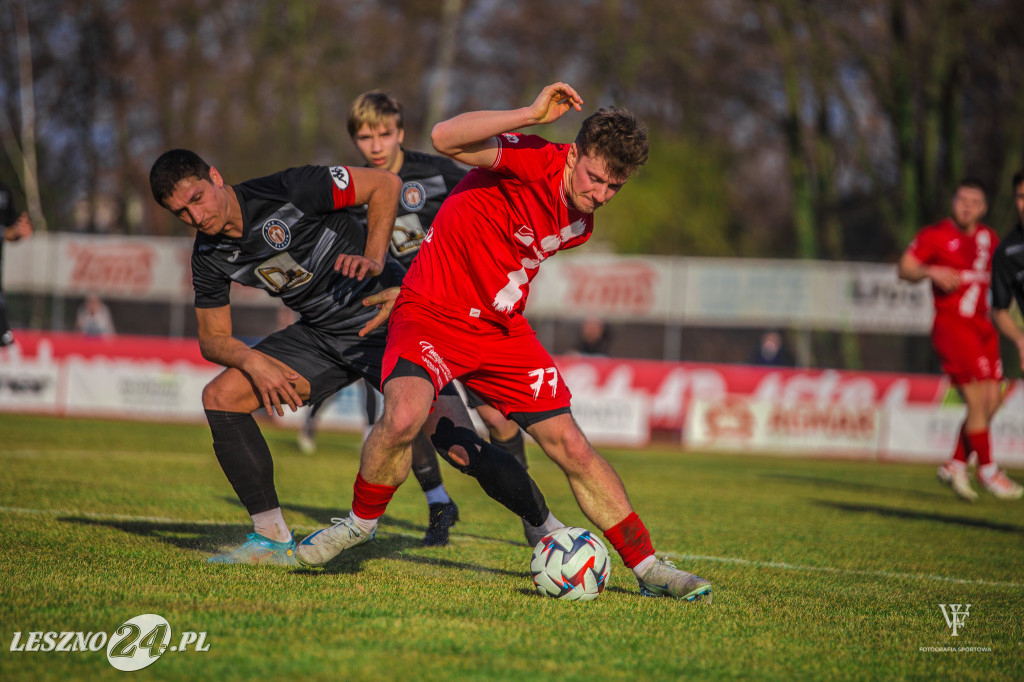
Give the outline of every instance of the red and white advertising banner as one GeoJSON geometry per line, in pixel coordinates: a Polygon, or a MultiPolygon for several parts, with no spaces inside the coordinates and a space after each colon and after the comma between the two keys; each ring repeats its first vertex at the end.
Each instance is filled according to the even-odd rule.
{"type": "Polygon", "coordinates": [[[825,454],[858,455],[877,452],[881,434],[881,410],[874,407],[837,404],[822,405],[811,403],[782,404],[735,396],[716,401],[696,400],[691,406],[683,439],[687,447],[704,450],[709,449],[736,451],[761,451],[788,454],[825,454]]]}
{"type": "Polygon", "coordinates": [[[628,360],[579,356],[561,356],[556,359],[564,380],[573,394],[614,398],[628,398],[639,395],[649,401],[651,428],[682,432],[690,403],[695,400],[716,401],[735,396],[778,405],[812,404],[820,407],[838,405],[848,408],[878,408],[907,405],[939,405],[949,389],[948,379],[937,376],[888,373],[873,373],[714,364],[628,360]]]}
{"type": "Polygon", "coordinates": [[[577,318],[596,316],[606,320],[669,320],[679,316],[683,303],[681,295],[685,270],[680,259],[661,257],[620,257],[608,255],[574,256],[547,260],[532,283],[527,312],[530,316],[567,317],[577,318]]]}
{"type": "MultiPolygon", "coordinates": [[[[848,263],[815,261],[621,256],[574,250],[546,261],[532,284],[527,311],[531,316],[577,319],[594,316],[609,320],[734,327],[795,327],[867,332],[928,334],[933,317],[930,287],[898,281],[894,264],[848,263]]],[[[186,303],[192,300],[190,269],[192,237],[154,237],[44,233],[9,247],[4,283],[8,291],[72,295],[92,293],[111,299],[158,300],[186,303]]],[[[270,307],[277,304],[261,290],[233,287],[233,302],[270,307]]]]}

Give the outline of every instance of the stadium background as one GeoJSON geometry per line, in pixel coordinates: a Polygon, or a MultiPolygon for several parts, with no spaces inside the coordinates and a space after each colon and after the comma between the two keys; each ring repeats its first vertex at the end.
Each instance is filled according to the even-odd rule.
{"type": "MultiPolygon", "coordinates": [[[[302,163],[356,162],[343,122],[351,98],[370,88],[384,88],[406,103],[407,147],[427,150],[430,125],[456,111],[523,105],[547,82],[564,78],[582,93],[588,110],[607,104],[627,105],[648,121],[654,143],[650,162],[600,216],[593,244],[547,262],[531,297],[530,319],[565,367],[591,429],[619,424],[620,433],[590,431],[598,442],[722,453],[721,462],[695,454],[709,497],[679,473],[667,495],[683,490],[706,509],[725,499],[738,513],[723,525],[721,509],[706,527],[737,531],[729,551],[739,557],[763,556],[755,571],[774,570],[781,557],[796,565],[833,566],[925,573],[996,578],[977,599],[1002,591],[1017,631],[1006,625],[1000,675],[1019,678],[1019,513],[991,505],[951,513],[929,465],[947,455],[961,412],[938,371],[927,338],[930,294],[895,280],[895,261],[917,228],[947,214],[950,190],[965,173],[979,176],[990,188],[988,223],[1004,234],[1014,223],[1008,177],[1024,163],[1024,29],[1012,0],[812,2],[602,0],[575,3],[470,1],[361,3],[290,0],[14,1],[0,5],[0,175],[37,225],[33,240],[4,248],[4,284],[20,345],[0,352],[0,412],[102,417],[95,432],[134,433],[116,418],[201,422],[197,392],[214,370],[197,358],[188,292],[186,230],[152,203],[147,184],[149,164],[163,149],[180,146],[199,150],[233,182],[302,163]],[[831,543],[849,557],[819,552],[819,528],[801,528],[804,494],[794,494],[782,518],[771,516],[778,481],[823,486],[833,504],[871,532],[878,517],[895,524],[866,539],[853,533],[831,543]],[[72,332],[75,311],[87,293],[99,293],[112,310],[119,334],[111,341],[85,339],[72,332]],[[917,468],[854,469],[848,462],[758,464],[732,452],[911,461],[917,468]],[[766,329],[781,329],[797,364],[792,370],[743,365],[766,329]],[[585,316],[607,319],[612,361],[568,356],[585,316]],[[744,526],[746,506],[762,487],[766,498],[756,507],[773,529],[744,526]],[[892,519],[926,523],[928,541],[910,547],[915,530],[892,519]],[[749,489],[742,477],[781,466],[749,489]]],[[[80,580],[97,601],[139,603],[95,586],[96,567],[69,570],[70,592],[48,582],[65,569],[25,537],[46,534],[8,508],[3,538],[48,571],[4,588],[6,620],[26,628],[75,600],[80,580]]],[[[176,509],[156,485],[140,500],[126,493],[135,483],[91,478],[92,465],[74,472],[102,494],[68,494],[81,508],[97,497],[101,513],[187,516],[193,501],[176,509]]],[[[0,448],[13,471],[9,496],[28,515],[52,495],[59,509],[69,481],[46,486],[63,461],[41,470],[21,469],[19,451],[51,435],[26,436],[11,425],[12,446],[0,448]]],[[[882,608],[892,619],[877,631],[944,629],[932,602],[956,598],[944,590],[915,591],[911,607],[896,589],[882,608]]],[[[994,431],[996,459],[1024,467],[1024,389],[1014,382],[994,431]]],[[[873,641],[889,664],[863,668],[836,650],[849,676],[952,676],[959,669],[910,660],[873,641]]],[[[279,325],[273,301],[237,294],[232,303],[237,334],[255,339],[279,325]]],[[[728,632],[707,659],[735,662],[718,675],[753,677],[770,669],[728,632]]],[[[736,595],[761,594],[767,579],[712,567],[736,595]]],[[[348,395],[326,427],[358,431],[358,396],[348,395]]],[[[808,585],[808,599],[828,611],[848,585],[808,585]]],[[[723,552],[718,538],[686,536],[672,541],[709,555],[723,552]]],[[[803,667],[773,671],[783,679],[837,674],[802,660],[803,667]]],[[[207,538],[170,559],[188,567],[214,544],[207,538]]],[[[542,133],[567,140],[580,119],[571,117],[542,133]]],[[[635,455],[653,470],[678,468],[645,449],[635,455]]],[[[203,472],[184,486],[193,492],[224,483],[203,472]]],[[[238,510],[216,508],[208,494],[199,505],[209,517],[228,518],[238,510]]],[[[168,555],[146,543],[147,559],[161,573],[168,555]]],[[[1019,361],[1008,347],[1003,359],[1011,376],[1019,376],[1019,361]]],[[[766,635],[779,643],[791,625],[787,617],[766,635]]],[[[96,461],[107,459],[105,438],[96,434],[96,461]]],[[[864,593],[850,586],[849,603],[860,603],[864,593]]],[[[185,590],[195,576],[177,566],[185,590]]],[[[859,623],[864,611],[836,609],[859,623]]],[[[146,438],[124,436],[128,452],[146,438]]],[[[333,493],[316,491],[325,509],[333,493]]],[[[847,630],[840,643],[862,642],[847,630]]]]}

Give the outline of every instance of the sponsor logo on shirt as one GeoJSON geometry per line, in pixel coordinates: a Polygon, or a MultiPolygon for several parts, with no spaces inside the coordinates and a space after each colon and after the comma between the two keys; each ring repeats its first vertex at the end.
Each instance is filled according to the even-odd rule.
{"type": "Polygon", "coordinates": [[[519,141],[519,136],[513,133],[503,133],[503,137],[511,143],[516,145],[519,141]]]}
{"type": "Polygon", "coordinates": [[[407,211],[414,212],[418,211],[424,206],[426,198],[426,192],[424,187],[419,182],[413,181],[408,181],[403,185],[400,198],[400,203],[407,211]]]}
{"type": "Polygon", "coordinates": [[[350,175],[348,169],[343,166],[333,166],[329,168],[330,174],[337,188],[343,191],[349,187],[350,181],[350,175]]]}
{"type": "Polygon", "coordinates": [[[291,239],[291,235],[288,225],[279,219],[270,219],[263,224],[262,231],[265,241],[274,249],[280,251],[285,249],[289,246],[291,239]]]}
{"type": "Polygon", "coordinates": [[[960,246],[960,239],[954,239],[947,242],[946,247],[948,251],[956,251],[960,246]]]}

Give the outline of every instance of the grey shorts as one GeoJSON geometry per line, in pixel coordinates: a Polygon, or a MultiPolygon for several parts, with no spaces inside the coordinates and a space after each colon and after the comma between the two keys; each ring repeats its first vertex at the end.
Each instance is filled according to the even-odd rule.
{"type": "Polygon", "coordinates": [[[381,386],[381,365],[386,344],[386,334],[382,329],[365,337],[359,337],[356,330],[349,332],[324,332],[299,321],[266,337],[256,344],[254,348],[278,360],[294,370],[309,382],[311,388],[308,402],[312,404],[318,403],[337,391],[361,378],[371,382],[373,386],[381,386]]]}

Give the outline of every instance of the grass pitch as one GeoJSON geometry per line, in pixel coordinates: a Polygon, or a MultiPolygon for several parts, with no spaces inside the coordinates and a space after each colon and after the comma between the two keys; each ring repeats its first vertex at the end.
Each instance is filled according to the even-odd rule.
{"type": "MultiPolygon", "coordinates": [[[[641,598],[631,573],[615,558],[609,588],[593,603],[562,603],[534,593],[519,522],[481,492],[474,482],[443,464],[447,485],[463,516],[446,548],[423,548],[427,504],[413,479],[400,488],[373,542],[346,553],[323,571],[208,565],[204,558],[242,541],[252,527],[217,465],[205,426],[128,423],[0,415],[0,548],[0,680],[120,678],[103,652],[10,651],[15,633],[78,631],[111,633],[134,615],[153,613],[169,621],[175,643],[183,631],[206,632],[207,653],[169,651],[136,675],[147,679],[502,680],[535,679],[1024,679],[1024,501],[1002,503],[984,494],[977,505],[962,504],[937,482],[931,466],[693,454],[669,450],[604,451],[622,477],[659,550],[715,584],[712,605],[641,598]],[[953,638],[939,604],[970,604],[969,615],[953,638]]],[[[324,433],[316,456],[299,455],[291,432],[267,429],[285,516],[301,535],[348,511],[360,444],[355,436],[324,433]]],[[[569,525],[591,526],[578,510],[560,471],[535,448],[529,452],[532,471],[556,514],[569,525]]]]}

